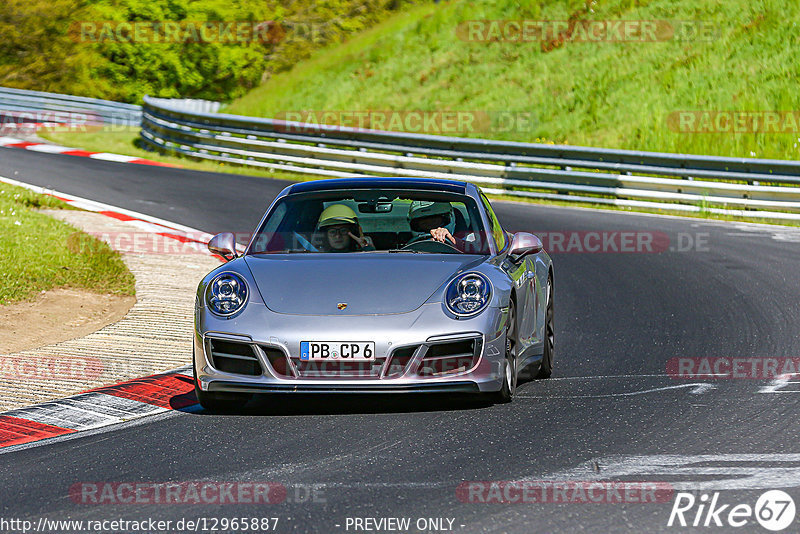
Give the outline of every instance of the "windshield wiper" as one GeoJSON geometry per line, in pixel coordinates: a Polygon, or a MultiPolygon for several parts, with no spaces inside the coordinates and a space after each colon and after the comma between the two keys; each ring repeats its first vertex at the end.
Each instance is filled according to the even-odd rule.
{"type": "Polygon", "coordinates": [[[377,251],[375,252],[396,253],[411,253],[418,254],[425,253],[423,252],[418,250],[408,249],[388,249],[390,250],[377,251]]]}
{"type": "Polygon", "coordinates": [[[249,254],[253,255],[286,254],[291,254],[310,253],[310,251],[303,249],[286,249],[288,250],[268,251],[264,251],[252,252],[249,254]]]}

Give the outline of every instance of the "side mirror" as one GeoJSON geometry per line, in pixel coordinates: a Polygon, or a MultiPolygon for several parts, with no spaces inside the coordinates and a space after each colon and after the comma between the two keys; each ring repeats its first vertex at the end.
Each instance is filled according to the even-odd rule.
{"type": "Polygon", "coordinates": [[[223,257],[229,261],[237,256],[235,238],[233,234],[229,232],[225,232],[216,235],[209,241],[207,246],[209,251],[212,253],[223,257]]]}
{"type": "Polygon", "coordinates": [[[529,254],[535,254],[539,252],[543,249],[543,245],[540,239],[535,235],[525,232],[519,232],[514,234],[508,254],[511,261],[516,263],[529,254]]]}

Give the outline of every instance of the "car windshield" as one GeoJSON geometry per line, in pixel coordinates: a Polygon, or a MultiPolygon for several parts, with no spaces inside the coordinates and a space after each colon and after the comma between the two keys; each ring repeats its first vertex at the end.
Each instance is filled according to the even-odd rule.
{"type": "Polygon", "coordinates": [[[286,196],[276,204],[257,232],[248,252],[252,254],[317,253],[373,253],[377,252],[406,253],[489,254],[487,238],[476,202],[470,196],[427,191],[348,190],[306,193],[286,196]]]}

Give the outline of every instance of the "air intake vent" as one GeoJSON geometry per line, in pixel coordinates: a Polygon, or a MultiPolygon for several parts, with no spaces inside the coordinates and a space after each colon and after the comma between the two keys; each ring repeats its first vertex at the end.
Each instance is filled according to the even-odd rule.
{"type": "Polygon", "coordinates": [[[260,348],[265,354],[270,365],[275,373],[280,377],[289,378],[294,376],[288,363],[287,358],[283,351],[277,348],[268,346],[261,345],[260,348]]]}
{"type": "Polygon", "coordinates": [[[399,348],[393,351],[390,362],[385,375],[388,378],[395,378],[401,376],[405,371],[419,345],[399,348]]]}
{"type": "Polygon", "coordinates": [[[431,345],[426,352],[419,367],[418,374],[423,377],[435,377],[466,372],[476,365],[481,353],[482,343],[480,337],[471,339],[431,345]]]}
{"type": "Polygon", "coordinates": [[[251,345],[245,343],[217,340],[219,339],[208,339],[208,344],[210,348],[210,357],[213,367],[220,371],[225,372],[253,376],[257,376],[262,374],[262,369],[260,364],[251,345]]]}

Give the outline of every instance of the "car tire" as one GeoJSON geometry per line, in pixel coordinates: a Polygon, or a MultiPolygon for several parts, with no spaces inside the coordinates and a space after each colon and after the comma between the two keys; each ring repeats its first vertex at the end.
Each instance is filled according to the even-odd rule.
{"type": "Polygon", "coordinates": [[[196,371],[196,365],[193,360],[194,391],[199,403],[205,410],[212,412],[227,413],[243,408],[252,397],[252,394],[246,393],[232,393],[228,392],[220,393],[207,392],[200,389],[196,371]]]}
{"type": "Polygon", "coordinates": [[[545,315],[544,335],[544,347],[542,360],[538,374],[536,376],[537,379],[545,379],[550,377],[552,373],[553,367],[555,347],[554,324],[554,317],[553,288],[552,277],[548,277],[547,294],[547,299],[545,315]]]}
{"type": "Polygon", "coordinates": [[[505,333],[506,343],[506,351],[503,368],[502,381],[501,389],[497,392],[492,393],[492,401],[497,404],[504,404],[512,401],[517,387],[516,351],[518,346],[516,334],[517,333],[516,322],[515,304],[512,299],[509,303],[509,318],[505,333]]]}

